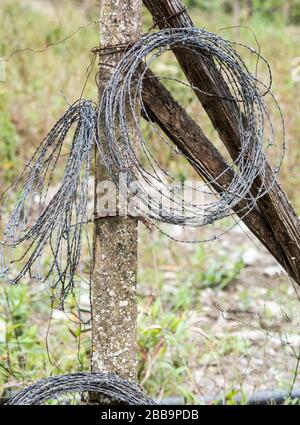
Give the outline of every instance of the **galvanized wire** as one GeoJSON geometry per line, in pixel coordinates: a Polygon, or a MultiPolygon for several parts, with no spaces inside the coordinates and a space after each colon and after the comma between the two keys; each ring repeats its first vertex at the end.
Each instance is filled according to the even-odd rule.
{"type": "MultiPolygon", "coordinates": [[[[104,92],[99,109],[98,131],[104,131],[105,135],[106,145],[98,144],[99,151],[103,161],[116,183],[120,171],[126,174],[129,187],[133,184],[132,193],[138,198],[137,213],[152,220],[170,224],[198,227],[213,223],[223,218],[231,215],[242,199],[248,199],[247,208],[234,212],[246,215],[255,205],[257,200],[270,190],[275,180],[282,162],[282,146],[284,146],[284,130],[279,144],[276,145],[273,127],[264,98],[266,93],[271,94],[270,89],[260,82],[248,69],[242,58],[232,46],[231,42],[224,39],[203,29],[192,28],[164,29],[144,36],[126,52],[116,68],[104,92]],[[214,98],[216,102],[225,102],[229,107],[237,125],[241,143],[239,155],[217,179],[207,181],[205,187],[190,188],[205,195],[211,193],[210,187],[212,183],[219,184],[221,190],[214,200],[197,203],[186,200],[176,194],[176,188],[183,186],[169,171],[160,166],[142,132],[139,122],[140,110],[151,121],[143,102],[142,93],[143,83],[147,69],[165,52],[177,48],[187,49],[198,55],[209,55],[216,65],[228,84],[230,96],[218,96],[213,93],[201,93],[210,98],[214,98]],[[278,147],[278,159],[274,168],[274,179],[268,186],[265,181],[267,154],[271,149],[278,147]],[[234,171],[234,177],[228,187],[224,188],[219,182],[220,177],[230,169],[234,171]],[[261,186],[257,188],[257,195],[251,196],[250,190],[258,174],[261,180],[261,186]],[[132,134],[135,134],[135,147],[132,142],[132,134]]],[[[185,156],[153,125],[154,133],[162,143],[161,148],[163,153],[166,145],[177,155],[185,156]]],[[[265,62],[266,66],[271,78],[270,66],[265,62]]],[[[200,163],[195,163],[197,167],[201,167],[200,163]]],[[[192,90],[200,90],[192,86],[192,90]]]]}
{"type": "Polygon", "coordinates": [[[144,393],[141,387],[135,382],[122,379],[113,374],[99,373],[80,372],[71,374],[52,376],[41,380],[26,388],[18,393],[7,402],[8,405],[30,405],[53,404],[66,404],[64,403],[80,404],[89,392],[93,394],[91,401],[85,401],[85,403],[92,404],[94,399],[102,396],[113,404],[138,405],[156,405],[155,401],[144,393]]]}
{"type": "MultiPolygon", "coordinates": [[[[281,165],[284,142],[284,129],[281,141],[277,144],[270,116],[264,98],[266,94],[272,95],[269,88],[252,75],[241,57],[228,41],[203,29],[191,28],[165,29],[144,36],[124,53],[105,89],[98,110],[92,102],[81,99],[74,103],[52,129],[25,167],[24,171],[3,198],[2,212],[9,207],[17,192],[17,199],[8,220],[0,247],[0,277],[15,285],[27,275],[45,284],[53,297],[59,300],[62,308],[67,295],[74,287],[82,253],[82,242],[85,224],[90,221],[87,210],[88,200],[88,187],[93,149],[95,144],[112,179],[118,186],[120,173],[126,176],[126,191],[134,204],[135,214],[152,222],[158,228],[157,222],[183,226],[200,227],[232,215],[243,198],[247,200],[247,207],[239,211],[242,218],[256,205],[256,200],[270,190],[281,165]],[[142,91],[146,71],[163,53],[174,48],[190,50],[199,55],[209,55],[227,82],[230,90],[230,96],[217,96],[213,93],[202,93],[218,102],[225,102],[231,109],[239,131],[241,145],[239,155],[217,179],[207,179],[205,186],[191,186],[191,190],[204,196],[211,193],[211,184],[219,184],[221,190],[214,198],[198,202],[182,199],[182,183],[159,164],[140,127],[140,112],[151,121],[143,102],[142,91]],[[274,179],[267,186],[265,179],[267,156],[272,149],[278,148],[278,159],[274,167],[274,179]],[[62,158],[66,159],[61,181],[55,194],[51,197],[49,193],[62,158]],[[223,188],[218,179],[228,170],[234,171],[234,177],[228,187],[223,188]],[[261,182],[254,197],[250,190],[258,174],[261,182]],[[70,151],[65,154],[66,140],[71,135],[70,151]],[[70,132],[76,126],[73,136],[70,132]],[[16,270],[21,263],[21,270],[16,270]]],[[[162,144],[162,152],[167,145],[177,156],[187,157],[173,146],[152,122],[154,133],[162,144]]],[[[202,168],[197,161],[196,166],[202,168]]]]}
{"type": "Polygon", "coordinates": [[[88,185],[91,167],[93,139],[96,120],[96,108],[90,101],[80,100],[69,107],[67,111],[52,129],[37,150],[30,161],[26,165],[21,175],[6,193],[2,207],[2,211],[10,206],[11,201],[17,192],[17,199],[13,207],[4,231],[4,236],[0,246],[0,268],[1,278],[8,280],[11,284],[16,284],[28,274],[30,278],[46,283],[52,296],[63,303],[66,296],[74,286],[76,272],[80,263],[83,232],[83,227],[87,220],[88,185]],[[49,190],[54,183],[56,174],[61,173],[57,168],[62,158],[66,159],[61,181],[54,195],[49,196],[49,190]],[[70,152],[64,153],[67,136],[71,133],[73,126],[75,126],[70,145],[70,152]],[[17,270],[21,262],[21,270],[17,270]]]}

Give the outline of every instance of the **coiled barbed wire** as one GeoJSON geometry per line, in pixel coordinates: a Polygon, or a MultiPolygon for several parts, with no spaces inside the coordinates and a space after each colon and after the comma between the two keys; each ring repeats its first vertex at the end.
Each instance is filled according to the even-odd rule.
{"type": "Polygon", "coordinates": [[[4,237],[0,246],[0,270],[2,279],[6,279],[13,284],[17,284],[28,272],[30,277],[47,284],[51,289],[54,297],[59,299],[63,302],[67,294],[74,286],[75,275],[80,261],[83,226],[87,220],[88,183],[90,174],[94,130],[96,123],[96,108],[90,101],[79,100],[69,107],[67,111],[52,129],[26,165],[21,175],[6,194],[2,208],[9,203],[11,194],[17,191],[17,199],[4,231],[4,237]],[[64,155],[67,159],[62,179],[54,195],[49,200],[49,190],[54,179],[54,174],[60,171],[55,169],[64,155]],[[66,139],[75,123],[76,126],[69,153],[64,153],[66,139]],[[19,273],[11,268],[16,267],[18,262],[24,263],[19,273]],[[48,259],[48,265],[41,259],[44,254],[48,259]],[[57,287],[59,293],[54,293],[57,287]]]}
{"type": "MultiPolygon", "coordinates": [[[[25,168],[21,176],[5,195],[4,207],[9,206],[13,192],[17,191],[17,199],[5,229],[4,237],[0,245],[0,277],[14,284],[19,282],[27,274],[46,284],[50,288],[52,296],[60,300],[62,307],[67,294],[74,288],[76,272],[80,264],[84,226],[89,220],[87,211],[88,187],[93,147],[95,143],[102,160],[114,182],[119,186],[119,174],[126,175],[125,190],[131,194],[136,215],[147,218],[157,227],[156,222],[182,226],[201,227],[231,215],[234,208],[237,214],[237,207],[242,199],[247,199],[247,208],[240,210],[242,216],[248,214],[255,205],[258,198],[272,188],[272,182],[267,187],[264,179],[268,152],[277,146],[270,116],[263,97],[267,93],[271,94],[270,89],[251,74],[241,57],[228,41],[203,29],[191,28],[165,29],[144,36],[126,52],[114,71],[105,89],[98,109],[90,101],[81,99],[74,103],[52,129],[25,168]],[[182,186],[169,171],[160,166],[142,132],[139,121],[141,111],[151,121],[143,102],[142,93],[143,83],[147,70],[163,53],[174,48],[190,49],[197,54],[209,54],[228,84],[231,95],[226,97],[216,96],[212,93],[204,93],[209,97],[215,97],[216,101],[239,106],[231,109],[238,126],[241,144],[239,155],[233,163],[228,163],[228,170],[233,171],[234,176],[229,186],[221,190],[213,199],[187,200],[182,197],[182,186]],[[49,191],[61,159],[65,155],[67,159],[61,182],[54,196],[50,196],[49,191]],[[74,123],[76,126],[69,153],[64,153],[65,143],[74,123]],[[254,197],[249,192],[258,174],[261,182],[254,197]],[[20,272],[12,271],[17,262],[23,264],[20,272]],[[37,204],[37,213],[32,211],[37,204]]],[[[219,182],[217,178],[206,181],[205,186],[187,186],[197,195],[211,195],[210,184],[219,182]]],[[[152,123],[154,134],[168,147],[178,156],[185,157],[152,123]]],[[[274,182],[282,161],[282,156],[279,151],[277,164],[274,168],[274,182]]]]}
{"type": "MultiPolygon", "coordinates": [[[[247,211],[239,211],[245,215],[255,206],[257,199],[271,189],[273,183],[266,186],[264,177],[266,161],[266,151],[276,146],[272,123],[263,96],[271,90],[250,73],[245,63],[230,42],[203,29],[193,28],[171,28],[144,36],[131,48],[123,56],[106,87],[99,107],[99,129],[105,133],[106,145],[97,144],[103,161],[116,183],[120,171],[126,172],[128,185],[134,184],[132,191],[138,198],[139,202],[136,207],[139,214],[164,223],[197,227],[212,223],[225,217],[232,215],[232,210],[244,199],[248,200],[247,211]],[[209,97],[215,97],[216,101],[239,105],[239,109],[231,108],[238,126],[241,146],[238,158],[227,166],[234,171],[234,177],[228,187],[223,189],[212,202],[197,203],[185,200],[176,194],[176,188],[181,187],[181,183],[167,170],[161,167],[143,135],[139,122],[140,110],[151,121],[143,102],[142,94],[143,82],[147,71],[155,60],[165,52],[177,48],[190,49],[196,54],[209,54],[230,86],[231,97],[222,97],[209,93],[204,93],[209,97]],[[254,181],[259,174],[261,179],[261,184],[255,197],[249,193],[254,181]],[[131,142],[133,133],[136,146],[131,142]]],[[[171,145],[168,139],[153,125],[156,136],[177,154],[186,157],[183,153],[171,145]]],[[[204,188],[191,187],[191,189],[204,195],[211,193],[209,187],[212,182],[217,183],[220,176],[214,180],[207,181],[204,188]]],[[[274,182],[282,161],[282,154],[279,152],[277,164],[274,168],[274,182]]],[[[269,72],[271,82],[271,72],[269,66],[265,61],[269,72]]]]}
{"type": "Polygon", "coordinates": [[[103,396],[114,404],[119,403],[130,405],[156,405],[155,401],[144,393],[141,387],[134,382],[125,380],[113,374],[99,373],[80,372],[64,375],[52,376],[41,380],[26,388],[18,393],[7,402],[8,405],[37,405],[46,404],[50,402],[62,404],[72,395],[71,402],[78,404],[82,401],[82,396],[86,393],[93,393],[94,396],[103,396]]]}

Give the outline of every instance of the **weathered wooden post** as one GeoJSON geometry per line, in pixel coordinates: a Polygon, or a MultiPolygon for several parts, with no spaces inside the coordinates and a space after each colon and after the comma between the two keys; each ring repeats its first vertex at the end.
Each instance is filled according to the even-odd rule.
{"type": "MultiPolygon", "coordinates": [[[[190,84],[197,89],[195,93],[209,117],[209,118],[234,161],[238,156],[240,151],[240,140],[236,118],[240,114],[239,107],[236,103],[216,102],[214,98],[208,98],[204,93],[213,93],[221,98],[230,97],[229,87],[209,55],[203,54],[199,55],[187,50],[174,48],[173,51],[190,84]]],[[[278,246],[276,250],[281,254],[275,256],[281,264],[295,281],[300,285],[300,229],[299,220],[285,193],[276,179],[274,182],[274,173],[268,163],[264,170],[264,176],[258,175],[255,180],[252,190],[253,195],[256,196],[258,187],[261,187],[262,181],[265,188],[271,187],[271,190],[256,202],[263,218],[268,224],[278,246]]],[[[193,22],[185,8],[183,0],[143,0],[143,2],[153,16],[155,22],[160,29],[167,27],[181,28],[193,26],[193,22]]],[[[272,253],[272,251],[266,243],[265,228],[263,227],[254,232],[272,253]]],[[[251,231],[254,226],[250,225],[251,231]]]]}
{"type": "MultiPolygon", "coordinates": [[[[136,291],[137,253],[138,223],[137,218],[116,216],[110,216],[96,219],[94,229],[94,265],[91,289],[92,319],[92,352],[91,356],[92,370],[118,374],[122,378],[134,380],[136,376],[136,330],[137,314],[136,291]]],[[[106,84],[122,55],[119,48],[113,46],[131,43],[138,38],[141,30],[140,26],[141,0],[100,0],[100,51],[104,52],[107,47],[110,54],[100,54],[99,73],[99,102],[106,84]]],[[[95,216],[100,216],[99,203],[101,199],[100,186],[103,181],[110,179],[106,170],[102,164],[98,154],[96,153],[95,190],[95,216]]],[[[100,118],[100,143],[106,144],[105,138],[101,134],[101,116],[100,118]]]]}

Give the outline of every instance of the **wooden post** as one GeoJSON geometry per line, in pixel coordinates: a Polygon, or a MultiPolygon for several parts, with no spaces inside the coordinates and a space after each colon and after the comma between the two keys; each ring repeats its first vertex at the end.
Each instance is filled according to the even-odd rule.
{"type": "MultiPolygon", "coordinates": [[[[204,53],[199,55],[189,50],[173,48],[174,53],[190,84],[197,89],[195,93],[199,99],[233,160],[237,158],[240,152],[240,139],[238,125],[236,118],[239,114],[239,106],[232,102],[218,102],[213,98],[207,97],[205,93],[213,93],[218,96],[225,97],[230,97],[230,91],[226,83],[209,54],[204,53]]],[[[263,197],[258,200],[257,204],[262,215],[268,223],[280,248],[282,260],[285,268],[292,277],[300,284],[300,227],[297,215],[277,180],[273,185],[273,173],[268,163],[264,172],[264,188],[272,185],[272,189],[263,197]]],[[[145,5],[153,16],[154,20],[160,28],[169,27],[193,27],[193,22],[184,7],[182,0],[143,0],[145,5]]],[[[261,176],[258,175],[252,188],[252,193],[255,195],[262,182],[261,176]]]]}
{"type": "MultiPolygon", "coordinates": [[[[138,222],[136,218],[112,216],[96,219],[94,229],[94,254],[93,275],[91,289],[92,319],[92,345],[91,362],[92,370],[116,374],[125,379],[136,380],[136,330],[137,314],[136,291],[137,251],[138,222]]],[[[140,22],[141,0],[101,0],[100,5],[100,44],[101,48],[135,41],[140,35],[140,22]]],[[[99,72],[99,102],[107,82],[120,59],[122,53],[119,52],[100,57],[99,72]]],[[[99,201],[101,197],[99,186],[104,180],[110,180],[108,174],[96,152],[95,191],[95,216],[99,217],[99,201]]],[[[105,138],[101,138],[100,143],[105,144],[105,138]]],[[[100,139],[101,137],[101,121],[100,123],[100,139]]]]}

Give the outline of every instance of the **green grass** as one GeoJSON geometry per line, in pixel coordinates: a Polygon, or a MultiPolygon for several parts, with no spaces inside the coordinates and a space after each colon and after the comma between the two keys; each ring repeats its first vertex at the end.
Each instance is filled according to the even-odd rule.
{"type": "MultiPolygon", "coordinates": [[[[177,245],[158,234],[150,235],[142,230],[138,294],[138,377],[145,390],[154,397],[159,399],[171,396],[184,396],[189,403],[198,403],[204,395],[224,394],[228,404],[233,404],[235,394],[246,393],[250,382],[263,389],[272,387],[289,388],[295,365],[295,357],[288,343],[276,345],[276,361],[273,357],[273,342],[293,338],[297,334],[298,302],[291,294],[289,281],[281,280],[280,286],[262,290],[266,284],[258,272],[256,285],[247,282],[247,269],[241,266],[242,245],[239,249],[240,254],[232,259],[232,249],[225,254],[219,245],[198,246],[195,250],[190,247],[191,255],[183,257],[183,245],[177,245]],[[272,370],[276,371],[277,380],[269,378],[268,361],[273,363],[272,370]],[[212,283],[211,262],[217,270],[230,270],[229,274],[216,272],[212,283]],[[263,362],[256,374],[255,368],[248,366],[257,361],[263,362]],[[203,382],[196,377],[200,370],[206,370],[203,382]],[[279,305],[283,312],[278,312],[279,305]],[[248,378],[247,369],[251,371],[248,378]]],[[[70,298],[66,308],[67,314],[54,309],[51,314],[49,297],[45,289],[32,282],[15,287],[0,285],[0,391],[7,395],[32,382],[49,375],[89,369],[90,343],[89,326],[79,326],[76,322],[77,306],[70,298]]],[[[89,292],[84,284],[79,292],[87,298],[89,292]]],[[[76,297],[80,299],[80,293],[76,290],[76,297]]]]}

